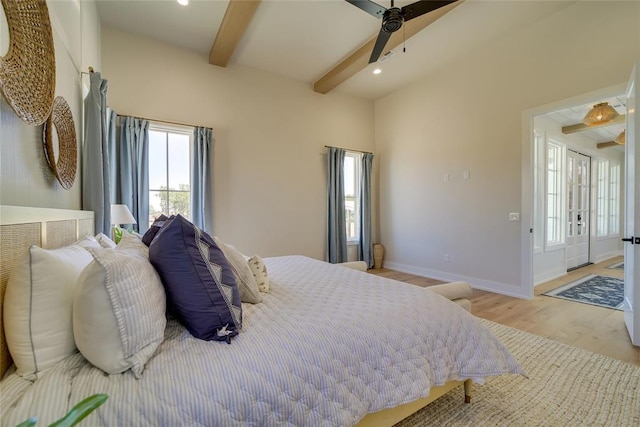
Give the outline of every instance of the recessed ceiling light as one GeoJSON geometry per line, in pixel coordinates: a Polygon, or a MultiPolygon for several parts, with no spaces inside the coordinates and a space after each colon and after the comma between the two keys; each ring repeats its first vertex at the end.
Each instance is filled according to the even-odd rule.
{"type": "Polygon", "coordinates": [[[377,75],[381,73],[383,71],[379,68],[377,68],[373,70],[373,74],[377,75]]]}
{"type": "Polygon", "coordinates": [[[189,4],[189,0],[177,0],[177,1],[180,5],[185,6],[189,4]]]}

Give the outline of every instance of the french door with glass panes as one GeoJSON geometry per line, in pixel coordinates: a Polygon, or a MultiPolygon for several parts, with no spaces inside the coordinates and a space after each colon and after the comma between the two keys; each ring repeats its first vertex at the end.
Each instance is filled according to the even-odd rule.
{"type": "Polygon", "coordinates": [[[566,257],[567,271],[589,263],[590,209],[590,168],[591,158],[571,150],[567,150],[567,216],[566,257]]]}

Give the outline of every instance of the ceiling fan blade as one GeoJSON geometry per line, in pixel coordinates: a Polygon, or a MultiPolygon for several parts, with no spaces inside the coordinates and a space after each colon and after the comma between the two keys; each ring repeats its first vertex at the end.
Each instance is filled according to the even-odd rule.
{"type": "Polygon", "coordinates": [[[345,0],[355,6],[377,18],[381,18],[386,10],[387,9],[369,0],[345,0]]]}
{"type": "Polygon", "coordinates": [[[455,2],[456,0],[443,1],[425,0],[421,0],[403,7],[401,9],[405,22],[417,17],[435,10],[439,8],[455,2]]]}
{"type": "Polygon", "coordinates": [[[383,52],[384,48],[392,34],[392,33],[384,31],[384,29],[381,29],[378,36],[373,50],[368,63],[373,63],[377,61],[380,56],[383,52]]]}

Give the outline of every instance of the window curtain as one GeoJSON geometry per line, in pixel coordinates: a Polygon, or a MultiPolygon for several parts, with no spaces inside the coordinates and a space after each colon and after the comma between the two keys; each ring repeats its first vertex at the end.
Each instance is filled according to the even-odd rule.
{"type": "Polygon", "coordinates": [[[110,219],[110,195],[108,139],[109,138],[107,116],[106,96],[107,90],[107,80],[102,79],[99,72],[89,73],[90,83],[90,90],[84,102],[85,116],[85,127],[84,144],[82,156],[82,209],[94,212],[94,222],[95,234],[102,233],[110,235],[111,226],[110,219]]]}
{"type": "Polygon", "coordinates": [[[361,159],[361,163],[360,204],[360,230],[359,253],[359,259],[366,262],[369,268],[373,267],[372,227],[371,224],[371,174],[373,154],[369,153],[363,153],[361,159]]]}
{"type": "Polygon", "coordinates": [[[328,234],[327,245],[327,261],[331,263],[347,262],[347,245],[345,217],[344,168],[345,150],[340,148],[332,147],[328,147],[327,155],[328,161],[328,182],[327,186],[328,196],[328,225],[327,230],[328,234]]]}
{"type": "Polygon", "coordinates": [[[194,130],[194,141],[191,174],[191,217],[193,224],[205,231],[211,232],[213,229],[211,202],[212,188],[212,175],[211,171],[212,163],[212,128],[196,127],[194,130]]]}
{"type": "Polygon", "coordinates": [[[149,174],[148,161],[149,139],[149,122],[143,119],[125,116],[121,116],[120,125],[120,137],[116,149],[117,161],[116,165],[119,200],[116,196],[116,203],[126,204],[137,222],[132,229],[142,234],[149,228],[149,174]]]}
{"type": "Polygon", "coordinates": [[[119,153],[117,141],[117,113],[109,107],[107,113],[108,142],[109,170],[110,196],[110,204],[116,204],[121,198],[119,187],[119,182],[117,178],[117,160],[119,157],[119,153]]]}

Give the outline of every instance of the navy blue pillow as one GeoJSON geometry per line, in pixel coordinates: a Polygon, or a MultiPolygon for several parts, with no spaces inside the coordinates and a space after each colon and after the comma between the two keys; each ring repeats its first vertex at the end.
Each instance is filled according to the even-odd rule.
{"type": "Polygon", "coordinates": [[[142,242],[148,246],[150,245],[153,239],[161,228],[169,218],[166,215],[162,214],[157,218],[155,219],[153,223],[145,233],[142,238],[142,242]]]}
{"type": "Polygon", "coordinates": [[[222,252],[210,236],[180,215],[166,221],[152,241],[149,250],[149,259],[159,274],[165,289],[168,301],[176,318],[185,326],[194,337],[205,340],[229,341],[232,337],[238,334],[242,324],[242,313],[240,295],[232,270],[222,252]]]}

